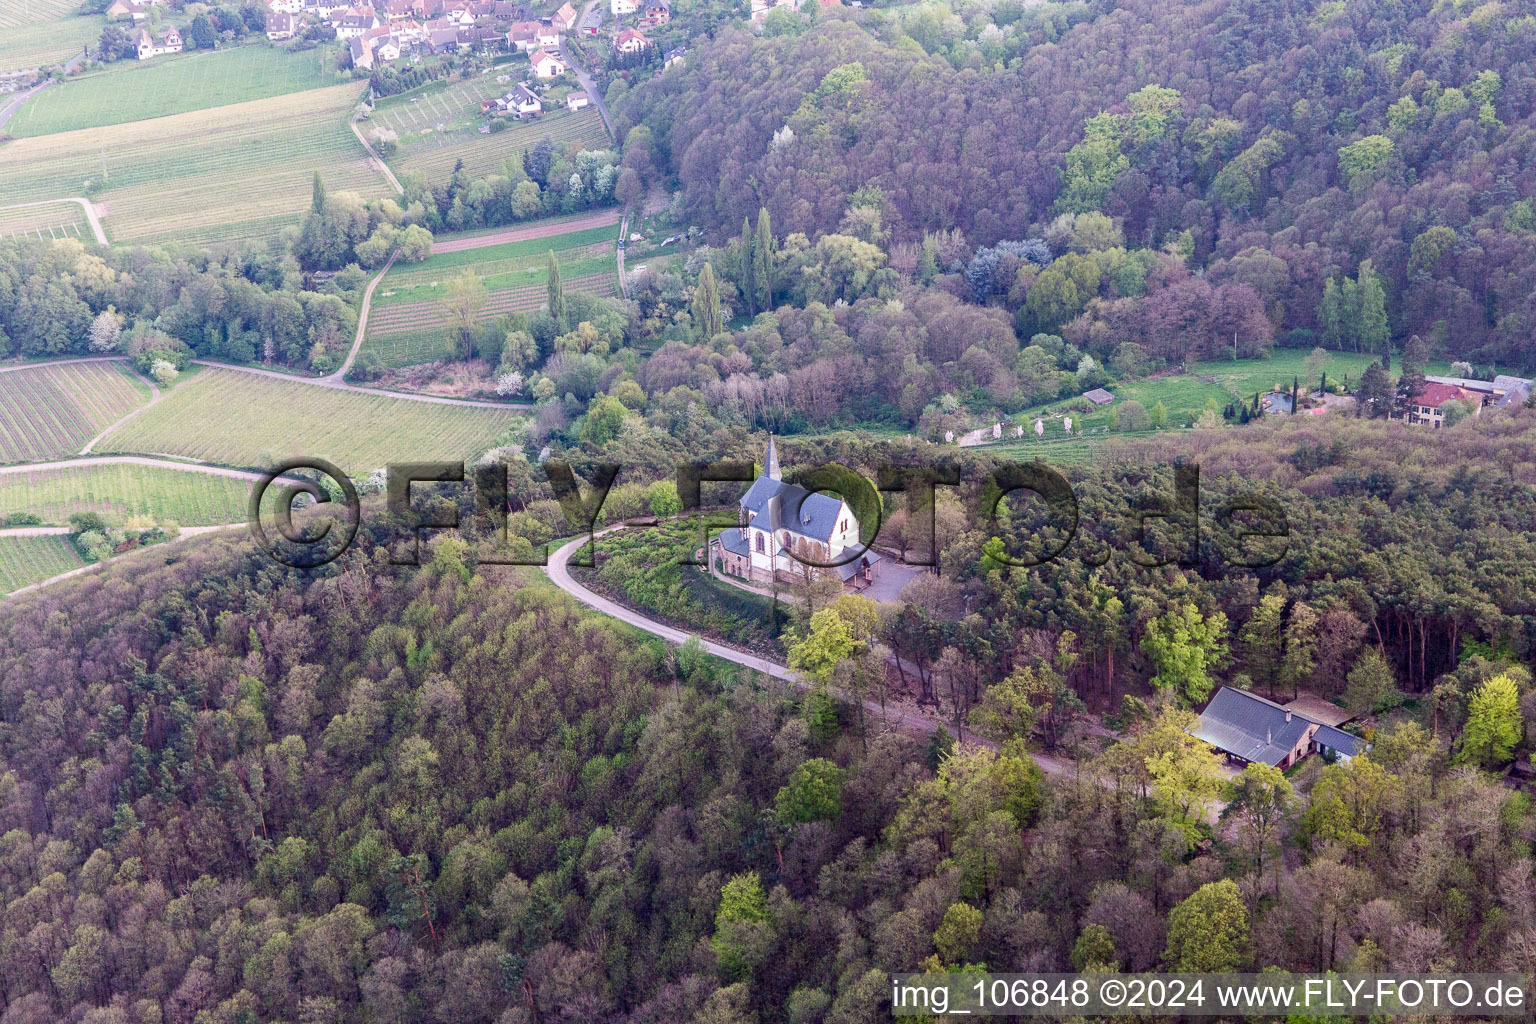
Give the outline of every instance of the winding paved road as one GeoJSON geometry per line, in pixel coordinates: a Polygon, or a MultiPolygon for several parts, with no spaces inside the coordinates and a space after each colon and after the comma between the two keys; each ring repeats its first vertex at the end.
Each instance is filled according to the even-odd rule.
{"type": "MultiPolygon", "coordinates": [[[[787,666],[664,624],[597,594],[576,581],[569,572],[569,560],[586,542],[585,538],[577,538],[566,543],[550,554],[545,571],[555,585],[584,605],[679,646],[696,637],[701,648],[709,654],[787,682],[799,689],[809,689],[810,684],[797,672],[787,666]]],[[[925,735],[932,733],[945,723],[936,718],[901,708],[888,706],[883,709],[877,700],[863,700],[866,711],[905,731],[925,735]]],[[[1034,759],[1044,772],[1061,775],[1075,774],[1076,766],[1048,754],[1032,753],[1034,759]]],[[[990,747],[994,744],[968,733],[964,742],[990,747]]],[[[624,526],[615,526],[597,532],[594,536],[599,537],[621,530],[624,526]]]]}

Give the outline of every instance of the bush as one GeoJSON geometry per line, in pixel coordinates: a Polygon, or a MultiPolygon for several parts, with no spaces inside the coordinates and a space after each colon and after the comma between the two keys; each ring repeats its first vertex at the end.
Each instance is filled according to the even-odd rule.
{"type": "Polygon", "coordinates": [[[41,517],[35,513],[25,512],[15,512],[7,515],[1,521],[5,527],[19,527],[39,525],[43,522],[41,517]]]}
{"type": "Polygon", "coordinates": [[[1133,400],[1126,400],[1115,409],[1115,422],[1117,429],[1124,431],[1135,431],[1148,429],[1151,425],[1151,418],[1144,406],[1140,402],[1133,400]]]}

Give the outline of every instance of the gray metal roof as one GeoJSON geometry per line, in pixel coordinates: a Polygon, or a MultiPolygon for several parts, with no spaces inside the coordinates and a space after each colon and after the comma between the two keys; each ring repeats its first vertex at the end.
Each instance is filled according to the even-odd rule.
{"type": "Polygon", "coordinates": [[[1114,400],[1114,395],[1103,388],[1095,388],[1083,393],[1083,397],[1096,405],[1109,404],[1114,400]]]}
{"type": "Polygon", "coordinates": [[[793,534],[827,542],[835,531],[843,503],[837,499],[765,476],[758,478],[740,500],[740,505],[756,517],[767,516],[766,522],[753,521],[755,528],[775,530],[788,530],[793,534]]]}
{"type": "Polygon", "coordinates": [[[1365,742],[1361,738],[1329,725],[1321,725],[1313,737],[1313,742],[1319,746],[1331,748],[1347,756],[1354,756],[1363,750],[1365,742]]]}
{"type": "Polygon", "coordinates": [[[744,556],[749,555],[750,551],[748,542],[739,529],[733,527],[721,531],[718,535],[723,548],[731,553],[744,556]]]}
{"type": "Polygon", "coordinates": [[[871,548],[860,556],[836,567],[840,579],[845,582],[854,575],[868,565],[872,565],[881,560],[881,556],[871,548]]]}
{"type": "Polygon", "coordinates": [[[1275,766],[1296,746],[1298,742],[1316,723],[1297,712],[1289,711],[1280,705],[1244,691],[1223,686],[1212,699],[1190,732],[1199,739],[1245,760],[1275,766]]]}

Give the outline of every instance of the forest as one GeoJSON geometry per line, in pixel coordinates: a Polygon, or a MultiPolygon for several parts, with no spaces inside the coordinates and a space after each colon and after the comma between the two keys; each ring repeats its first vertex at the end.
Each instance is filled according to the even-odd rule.
{"type": "Polygon", "coordinates": [[[388,565],[386,517],[366,514],[359,542],[331,566],[286,570],[241,538],[163,549],[0,607],[0,993],[7,1022],[642,1022],[845,1024],[886,1019],[887,973],[912,968],[1071,969],[1520,970],[1536,968],[1535,814],[1527,797],[1482,771],[1524,749],[1536,702],[1529,672],[1536,611],[1529,606],[1536,414],[1520,410],[1436,436],[1344,418],[1190,434],[1179,452],[1151,443],[1071,474],[1090,534],[1047,569],[1008,568],[1005,559],[1048,537],[1023,505],[990,522],[966,492],[936,511],[942,573],[898,615],[846,596],[792,615],[789,657],[819,683],[804,694],[655,640],[638,640],[520,571],[475,564],[475,547],[440,539],[420,569],[388,565]],[[1184,733],[1188,711],[1220,679],[1268,692],[1296,686],[1379,710],[1369,755],[1284,775],[1260,766],[1223,783],[1206,749],[1184,733]],[[1242,479],[1264,479],[1291,519],[1289,551],[1269,568],[1142,566],[1114,515],[1169,487],[1167,461],[1180,452],[1199,460],[1213,502],[1242,479]],[[849,701],[890,649],[919,664],[967,742],[905,735],[849,701]],[[1127,731],[1109,744],[1077,727],[1089,703],[1127,731]],[[1079,773],[1045,776],[1030,750],[1077,756],[1079,773]],[[1182,643],[1209,647],[1204,677],[1169,653],[1182,643]],[[954,616],[966,593],[996,612],[954,616]],[[1100,543],[1118,551],[1093,570],[1100,543]]]}

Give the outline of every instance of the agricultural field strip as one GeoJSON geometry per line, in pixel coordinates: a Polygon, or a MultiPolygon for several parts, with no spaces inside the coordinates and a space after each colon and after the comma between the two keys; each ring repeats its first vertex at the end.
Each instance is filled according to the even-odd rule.
{"type": "Polygon", "coordinates": [[[244,518],[250,485],[246,480],[210,474],[172,463],[159,467],[114,463],[86,463],[57,468],[0,475],[0,515],[17,512],[32,512],[48,523],[63,523],[75,512],[96,511],[125,517],[147,516],[159,523],[173,522],[182,525],[209,525],[238,522],[244,518]]]}
{"type": "Polygon", "coordinates": [[[80,567],[85,564],[68,538],[56,536],[0,537],[0,594],[6,594],[28,585],[80,567]]]}
{"type": "Polygon", "coordinates": [[[439,254],[419,264],[405,268],[398,267],[390,273],[388,283],[408,287],[423,283],[465,267],[474,267],[477,273],[492,273],[530,269],[543,269],[547,264],[548,253],[553,250],[563,266],[569,260],[607,257],[612,254],[614,233],[611,228],[603,227],[562,235],[556,235],[439,254]]]}
{"type": "MultiPolygon", "coordinates": [[[[441,325],[446,315],[435,299],[381,307],[370,317],[369,336],[441,325]]],[[[543,305],[546,297],[546,285],[541,284],[493,291],[477,319],[482,321],[491,319],[504,313],[536,309],[543,305]]],[[[614,293],[613,273],[602,273],[567,279],[564,283],[566,290],[598,295],[610,295],[614,293]]]]}
{"type": "MultiPolygon", "coordinates": [[[[413,301],[432,300],[443,294],[442,287],[465,271],[427,274],[418,283],[392,282],[387,294],[380,298],[379,305],[385,307],[413,301]]],[[[545,282],[547,272],[544,265],[483,271],[475,266],[474,271],[484,288],[493,291],[524,287],[545,282]]],[[[562,276],[574,279],[606,272],[612,265],[612,256],[600,255],[561,262],[562,276]]]]}
{"type": "Polygon", "coordinates": [[[0,149],[0,203],[76,193],[110,148],[118,170],[105,189],[113,229],[120,238],[170,232],[203,214],[215,232],[233,234],[226,212],[231,204],[252,214],[245,222],[272,223],[274,209],[285,211],[284,222],[297,221],[307,195],[312,168],[329,167],[328,183],[334,188],[352,188],[368,193],[381,193],[385,182],[368,166],[362,147],[341,120],[355,98],[356,86],[345,85],[266,101],[258,101],[115,126],[19,140],[0,149]],[[273,104],[283,107],[273,123],[273,104]]]}
{"type": "Polygon", "coordinates": [[[555,113],[500,133],[481,135],[476,132],[464,132],[459,139],[446,139],[434,149],[402,145],[399,155],[391,162],[397,171],[422,171],[434,178],[448,175],[459,158],[472,173],[490,173],[504,161],[530,148],[541,138],[548,136],[557,144],[579,141],[587,148],[605,148],[609,143],[599,115],[555,113]]]}
{"type": "Polygon", "coordinates": [[[63,16],[73,14],[78,5],[70,0],[0,0],[0,28],[17,27],[49,20],[55,20],[63,16]]]}
{"type": "Polygon", "coordinates": [[[18,113],[6,130],[15,137],[27,137],[197,111],[317,88],[323,84],[323,52],[319,48],[296,55],[264,47],[242,47],[234,49],[182,56],[165,63],[134,64],[67,82],[39,94],[18,113]],[[148,113],[123,109],[129,104],[141,105],[144,97],[153,97],[163,104],[171,101],[177,108],[148,113]],[[195,92],[197,99],[189,104],[186,97],[195,92]]]}
{"type": "Polygon", "coordinates": [[[153,452],[187,456],[225,465],[258,466],[290,454],[318,455],[341,465],[349,473],[367,472],[393,461],[474,455],[487,446],[521,414],[518,409],[436,404],[368,394],[235,370],[206,367],[194,378],[180,385],[158,403],[107,436],[98,446],[98,451],[153,452]],[[230,415],[230,410],[248,410],[262,415],[230,415]]]}

